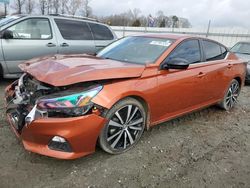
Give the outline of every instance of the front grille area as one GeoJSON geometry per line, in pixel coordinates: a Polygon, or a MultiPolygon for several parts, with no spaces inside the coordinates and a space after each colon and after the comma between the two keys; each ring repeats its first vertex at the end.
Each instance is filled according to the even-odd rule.
{"type": "Polygon", "coordinates": [[[15,108],[17,109],[12,108],[14,109],[8,109],[7,113],[9,117],[12,124],[15,128],[18,133],[21,133],[21,131],[23,128],[25,124],[25,118],[28,114],[29,112],[25,109],[15,108]]]}

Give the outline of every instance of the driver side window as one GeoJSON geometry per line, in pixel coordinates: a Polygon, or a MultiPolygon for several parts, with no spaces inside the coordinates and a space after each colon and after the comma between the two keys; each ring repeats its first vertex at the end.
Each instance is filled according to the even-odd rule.
{"type": "Polygon", "coordinates": [[[201,55],[199,41],[197,40],[188,40],[183,42],[168,56],[166,60],[167,62],[173,60],[171,59],[179,58],[187,60],[190,64],[195,63],[201,62],[201,55]]]}
{"type": "Polygon", "coordinates": [[[13,32],[13,39],[28,39],[43,40],[50,39],[52,38],[52,34],[50,24],[48,19],[44,18],[34,18],[30,19],[27,19],[14,25],[7,29],[12,32],[13,32]]]}

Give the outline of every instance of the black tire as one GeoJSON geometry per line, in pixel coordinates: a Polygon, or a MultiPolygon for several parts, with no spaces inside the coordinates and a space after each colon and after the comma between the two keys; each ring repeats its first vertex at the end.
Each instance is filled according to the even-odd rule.
{"type": "Polygon", "coordinates": [[[99,144],[102,149],[107,152],[111,154],[120,154],[125,152],[131,149],[137,144],[141,137],[144,131],[147,117],[146,112],[143,106],[140,102],[133,98],[125,98],[117,103],[107,112],[106,117],[108,121],[103,128],[99,136],[99,144]]]}
{"type": "Polygon", "coordinates": [[[237,99],[240,93],[241,87],[239,82],[235,79],[233,79],[230,84],[228,89],[227,90],[223,99],[219,104],[220,107],[225,110],[228,111],[234,107],[237,102],[237,99]]]}

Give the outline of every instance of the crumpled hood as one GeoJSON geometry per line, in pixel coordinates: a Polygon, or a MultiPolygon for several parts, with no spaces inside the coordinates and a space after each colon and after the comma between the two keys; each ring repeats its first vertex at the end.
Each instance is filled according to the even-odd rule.
{"type": "Polygon", "coordinates": [[[40,58],[36,58],[19,65],[22,71],[26,72],[33,76],[38,80],[45,83],[55,86],[64,86],[82,82],[102,80],[124,78],[129,78],[140,77],[145,68],[145,65],[141,65],[121,62],[112,60],[98,58],[98,57],[87,55],[60,55],[48,56],[40,58]]]}

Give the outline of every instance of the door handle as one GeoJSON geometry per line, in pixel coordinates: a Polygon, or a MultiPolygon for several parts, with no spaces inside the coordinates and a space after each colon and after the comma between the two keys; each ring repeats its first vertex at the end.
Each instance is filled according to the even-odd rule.
{"type": "Polygon", "coordinates": [[[206,74],[202,72],[200,72],[197,77],[200,78],[204,77],[206,74]]]}
{"type": "Polygon", "coordinates": [[[63,47],[67,47],[70,46],[66,43],[63,43],[59,46],[63,47]]]}
{"type": "Polygon", "coordinates": [[[230,70],[233,66],[232,64],[228,64],[227,66],[230,70]]]}
{"type": "Polygon", "coordinates": [[[49,43],[45,46],[50,47],[56,47],[56,44],[52,43],[49,43]]]}

